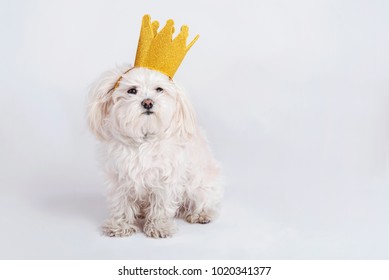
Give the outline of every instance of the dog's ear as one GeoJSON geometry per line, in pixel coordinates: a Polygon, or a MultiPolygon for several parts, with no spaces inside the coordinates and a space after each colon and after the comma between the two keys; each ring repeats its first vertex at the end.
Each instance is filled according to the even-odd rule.
{"type": "Polygon", "coordinates": [[[177,96],[176,103],[177,101],[176,107],[177,109],[174,118],[176,125],[177,130],[176,131],[181,138],[186,139],[190,138],[191,136],[195,134],[197,129],[195,113],[186,95],[181,89],[177,88],[177,96]]]}
{"type": "Polygon", "coordinates": [[[122,74],[119,70],[114,71],[108,71],[102,74],[100,78],[92,86],[89,94],[88,109],[88,123],[91,130],[96,136],[98,139],[108,141],[110,138],[109,130],[106,127],[110,124],[106,121],[113,103],[112,99],[112,95],[116,83],[122,74]]]}

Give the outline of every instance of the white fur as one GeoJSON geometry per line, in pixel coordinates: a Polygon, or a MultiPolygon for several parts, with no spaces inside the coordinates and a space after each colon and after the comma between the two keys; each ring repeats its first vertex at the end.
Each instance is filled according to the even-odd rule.
{"type": "Polygon", "coordinates": [[[139,219],[145,218],[143,230],[147,236],[158,238],[171,236],[176,230],[174,217],[182,217],[191,223],[207,223],[216,217],[222,194],[222,190],[219,178],[219,168],[210,151],[204,136],[197,125],[194,113],[185,95],[172,80],[159,72],[143,68],[134,68],[128,72],[114,71],[105,73],[91,90],[88,111],[89,126],[94,133],[104,144],[104,159],[110,187],[109,196],[110,218],[103,227],[103,232],[109,236],[128,236],[136,232],[140,226],[139,219]],[[141,103],[147,97],[154,101],[152,110],[155,114],[147,115],[141,103]],[[128,89],[136,86],[138,91],[136,95],[127,93],[128,89]],[[123,77],[117,89],[113,88],[119,76],[123,77]],[[156,91],[158,87],[163,88],[162,92],[156,91]]]}

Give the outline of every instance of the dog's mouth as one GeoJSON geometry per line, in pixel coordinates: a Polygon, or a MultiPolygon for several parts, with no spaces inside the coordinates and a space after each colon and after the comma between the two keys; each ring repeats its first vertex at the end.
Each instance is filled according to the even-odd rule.
{"type": "Polygon", "coordinates": [[[143,112],[142,114],[150,115],[155,113],[152,111],[148,111],[150,110],[143,112]]]}

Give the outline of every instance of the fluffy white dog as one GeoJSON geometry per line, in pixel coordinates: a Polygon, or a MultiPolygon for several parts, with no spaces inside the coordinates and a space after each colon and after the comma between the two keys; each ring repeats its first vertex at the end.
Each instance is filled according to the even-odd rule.
{"type": "Polygon", "coordinates": [[[192,223],[208,223],[216,217],[222,194],[222,189],[219,178],[219,168],[210,151],[204,136],[197,125],[194,113],[185,95],[169,77],[156,71],[143,68],[133,68],[129,71],[113,71],[105,73],[97,82],[90,93],[88,117],[91,130],[104,144],[104,159],[110,187],[108,199],[110,208],[110,218],[103,227],[104,234],[111,236],[130,236],[138,230],[140,224],[137,220],[145,218],[143,230],[147,236],[158,238],[170,237],[176,230],[174,218],[181,217],[192,223]],[[116,83],[121,76],[120,83],[116,83]]]}

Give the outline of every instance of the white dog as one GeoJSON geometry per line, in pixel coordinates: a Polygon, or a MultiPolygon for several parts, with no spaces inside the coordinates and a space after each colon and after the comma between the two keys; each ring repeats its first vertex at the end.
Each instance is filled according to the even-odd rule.
{"type": "Polygon", "coordinates": [[[104,158],[110,185],[109,200],[110,218],[103,227],[103,232],[109,236],[130,236],[138,230],[139,224],[136,220],[145,218],[143,230],[147,236],[158,238],[170,237],[176,230],[174,217],[181,217],[192,223],[208,223],[216,217],[221,199],[222,189],[219,178],[219,168],[210,151],[203,135],[197,125],[194,113],[185,95],[169,77],[156,71],[143,68],[133,68],[128,71],[113,71],[105,73],[92,89],[90,93],[88,116],[90,128],[97,137],[105,143],[104,158]],[[120,83],[116,83],[121,76],[120,83]]]}

